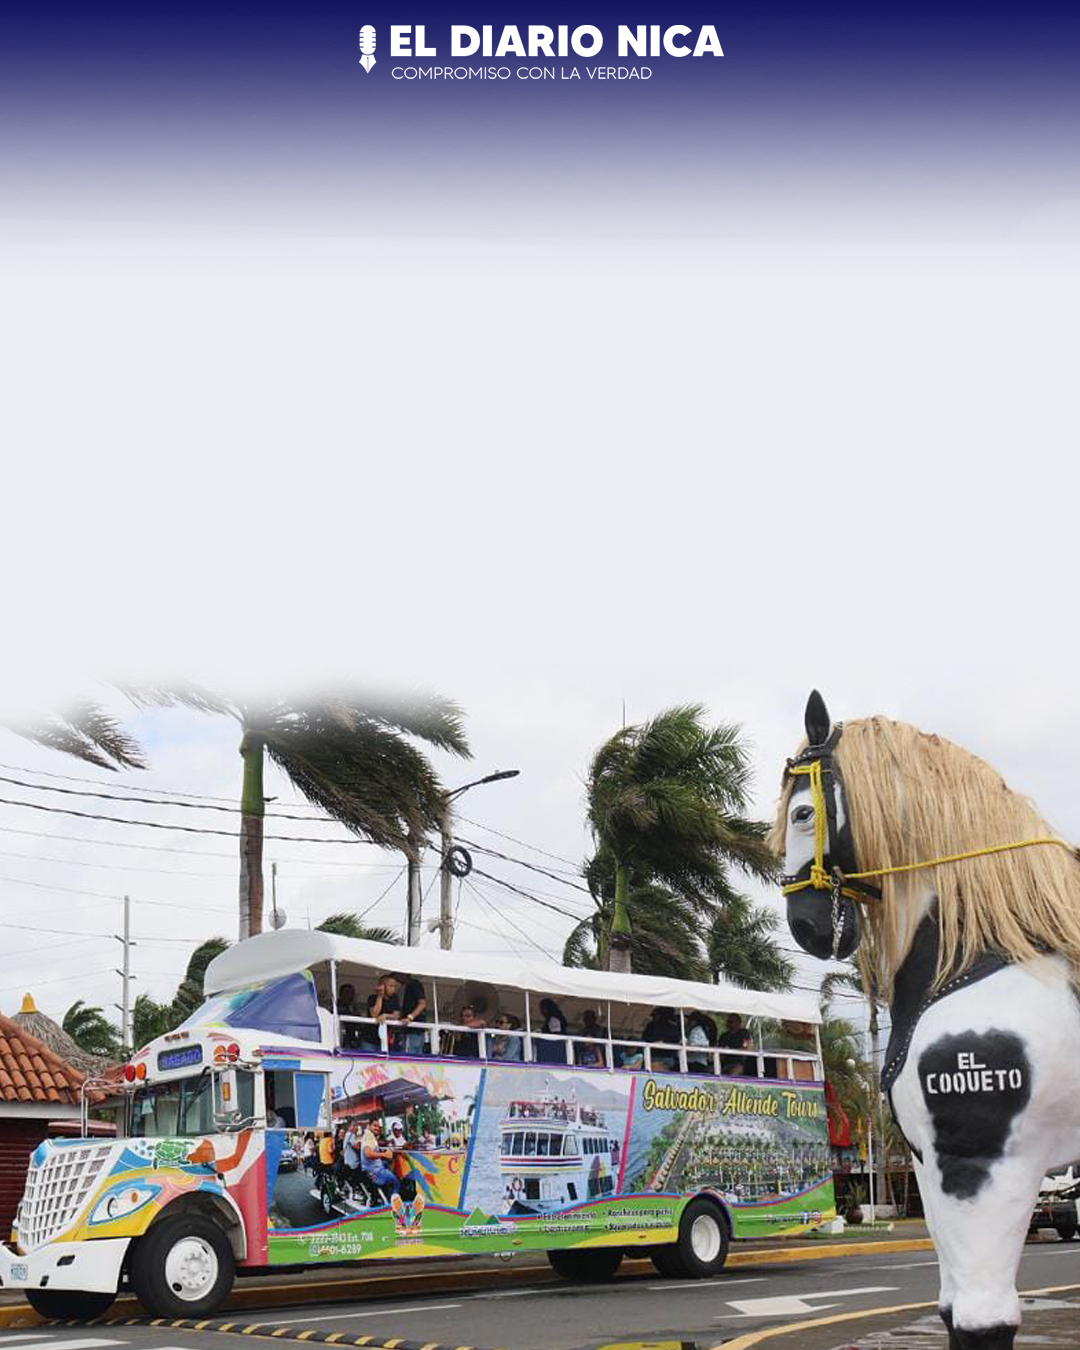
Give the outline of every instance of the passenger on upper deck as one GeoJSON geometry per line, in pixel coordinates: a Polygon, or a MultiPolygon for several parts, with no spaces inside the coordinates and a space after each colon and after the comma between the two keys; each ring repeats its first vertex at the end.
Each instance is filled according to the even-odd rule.
{"type": "MultiPolygon", "coordinates": [[[[726,1019],[726,1030],[718,1037],[718,1044],[721,1049],[736,1050],[747,1050],[753,1046],[749,1031],[743,1027],[741,1016],[737,1014],[729,1014],[726,1019]]],[[[721,1072],[725,1074],[743,1075],[746,1071],[745,1059],[738,1056],[721,1055],[721,1072]]]]}
{"type": "MultiPolygon", "coordinates": [[[[358,1015],[355,1005],[355,988],[350,982],[342,985],[338,988],[336,1001],[338,1017],[354,1017],[358,1015]]],[[[354,1023],[342,1023],[340,1041],[343,1048],[356,1048],[362,1043],[362,1028],[354,1023]]]]}
{"type": "Polygon", "coordinates": [[[599,1023],[597,1013],[591,1009],[587,1009],[582,1013],[581,1024],[581,1031],[587,1039],[574,1041],[575,1060],[576,1064],[583,1067],[602,1067],[605,1063],[605,1056],[603,1046],[600,1042],[606,1039],[605,1032],[599,1023]]]}
{"type": "Polygon", "coordinates": [[[402,973],[396,977],[402,985],[401,1000],[401,1016],[406,1028],[403,1038],[405,1053],[412,1055],[423,1054],[425,1049],[426,1035],[425,1031],[412,1029],[412,1022],[424,1022],[427,1009],[426,994],[423,985],[416,976],[402,973]]]}
{"type": "MultiPolygon", "coordinates": [[[[566,1036],[568,1029],[567,1019],[558,1006],[551,998],[541,999],[539,1006],[542,1018],[540,1032],[553,1036],[566,1036]]],[[[534,1057],[536,1062],[555,1064],[567,1064],[567,1047],[564,1041],[544,1039],[536,1039],[534,1046],[534,1057]]]]}
{"type": "Polygon", "coordinates": [[[501,1034],[489,1038],[489,1056],[495,1060],[519,1062],[523,1060],[523,1052],[522,1039],[519,1033],[521,1023],[517,1017],[509,1013],[502,1013],[497,1024],[501,1034]]]}
{"type": "Polygon", "coordinates": [[[451,1033],[449,1053],[457,1057],[475,1059],[480,1057],[479,1032],[486,1027],[486,1023],[471,1004],[466,1004],[460,1009],[460,1023],[469,1030],[451,1033]]]}
{"type": "MultiPolygon", "coordinates": [[[[708,1047],[717,1044],[717,1033],[714,1019],[701,1012],[693,1012],[687,1020],[687,1045],[695,1047],[708,1047]]],[[[711,1072],[713,1067],[711,1055],[700,1054],[688,1054],[687,1059],[688,1069],[693,1072],[711,1072]]]]}
{"type": "MultiPolygon", "coordinates": [[[[642,1039],[651,1044],[663,1043],[668,1045],[680,1043],[680,1023],[670,1007],[655,1007],[649,1021],[642,1033],[642,1039]]],[[[673,1072],[678,1070],[678,1056],[675,1050],[658,1050],[651,1053],[651,1064],[653,1069],[673,1072]]]]}

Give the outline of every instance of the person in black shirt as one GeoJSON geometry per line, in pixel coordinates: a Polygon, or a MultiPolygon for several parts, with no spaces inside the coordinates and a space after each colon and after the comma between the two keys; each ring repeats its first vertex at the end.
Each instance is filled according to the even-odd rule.
{"type": "MultiPolygon", "coordinates": [[[[567,1019],[558,1006],[551,998],[541,999],[539,1006],[542,1020],[539,1030],[544,1034],[566,1037],[568,1029],[567,1019]]],[[[537,1038],[534,1043],[534,1057],[536,1062],[559,1064],[567,1064],[567,1045],[565,1041],[542,1039],[537,1038]]]]}
{"type": "MultiPolygon", "coordinates": [[[[719,1036],[717,1044],[721,1049],[738,1050],[750,1049],[752,1045],[749,1031],[743,1027],[741,1016],[731,1013],[726,1019],[726,1031],[719,1036]]],[[[741,1058],[723,1054],[721,1058],[721,1073],[741,1075],[746,1072],[745,1061],[741,1058]]]]}
{"type": "Polygon", "coordinates": [[[400,974],[396,977],[402,985],[401,1000],[402,1019],[406,1026],[403,1036],[404,1053],[411,1055],[419,1055],[424,1053],[426,1036],[424,1031],[411,1029],[412,1022],[422,1022],[426,1020],[427,1001],[425,991],[420,981],[413,975],[400,974]]]}
{"type": "MultiPolygon", "coordinates": [[[[674,1011],[667,1007],[655,1007],[649,1021],[643,1031],[642,1039],[649,1043],[679,1044],[681,1035],[680,1025],[674,1011]]],[[[657,1050],[650,1055],[652,1069],[673,1072],[678,1070],[678,1059],[677,1050],[657,1050]]]]}
{"type": "MultiPolygon", "coordinates": [[[[355,1005],[355,990],[352,984],[341,984],[337,992],[337,1012],[339,1017],[353,1017],[358,1015],[355,1005]]],[[[361,1047],[363,1028],[355,1023],[346,1023],[341,1025],[340,1035],[341,1045],[345,1048],[355,1049],[361,1047]]]]}
{"type": "Polygon", "coordinates": [[[472,1005],[464,1005],[460,1013],[460,1023],[471,1030],[454,1033],[452,1052],[456,1057],[475,1059],[479,1058],[479,1040],[478,1031],[486,1027],[486,1022],[476,1012],[472,1005]]]}

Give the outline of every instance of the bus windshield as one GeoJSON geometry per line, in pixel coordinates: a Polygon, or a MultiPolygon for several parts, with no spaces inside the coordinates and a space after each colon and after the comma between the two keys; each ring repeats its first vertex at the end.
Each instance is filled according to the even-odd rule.
{"type": "MultiPolygon", "coordinates": [[[[134,1092],[131,1103],[130,1136],[150,1138],[207,1134],[215,1132],[213,1084],[212,1075],[205,1070],[200,1074],[140,1088],[134,1092]]],[[[253,1074],[240,1071],[237,1075],[238,1106],[241,1118],[250,1119],[254,1110],[253,1074]]]]}

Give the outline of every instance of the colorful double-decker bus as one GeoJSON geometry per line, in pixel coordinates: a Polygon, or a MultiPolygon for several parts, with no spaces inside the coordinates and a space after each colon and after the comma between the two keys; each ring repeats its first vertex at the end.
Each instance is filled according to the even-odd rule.
{"type": "Polygon", "coordinates": [[[127,1288],[156,1316],[206,1316],[222,1306],[238,1272],[466,1254],[545,1251],[558,1273],[579,1281],[610,1278],[626,1254],[647,1255],[665,1277],[702,1278],[722,1268],[730,1239],[798,1231],[835,1215],[815,999],[807,996],[566,968],[547,961],[388,946],[313,932],[282,930],[238,943],[207,968],[204,1003],[183,1026],[145,1046],[125,1065],[117,1138],[55,1139],[34,1151],[10,1246],[0,1249],[0,1284],[21,1289],[38,1312],[51,1317],[98,1316],[127,1288]],[[737,1029],[739,1017],[756,1029],[751,1042],[737,1029]],[[715,1035],[721,1013],[735,1030],[715,1035]]]}

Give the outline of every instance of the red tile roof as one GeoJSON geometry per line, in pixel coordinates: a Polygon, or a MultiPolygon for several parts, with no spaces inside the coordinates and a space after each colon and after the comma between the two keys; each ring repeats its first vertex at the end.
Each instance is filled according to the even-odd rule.
{"type": "Polygon", "coordinates": [[[62,1059],[39,1040],[29,1034],[11,1019],[0,1015],[0,1102],[79,1105],[83,1075],[74,1067],[62,1059]]]}

